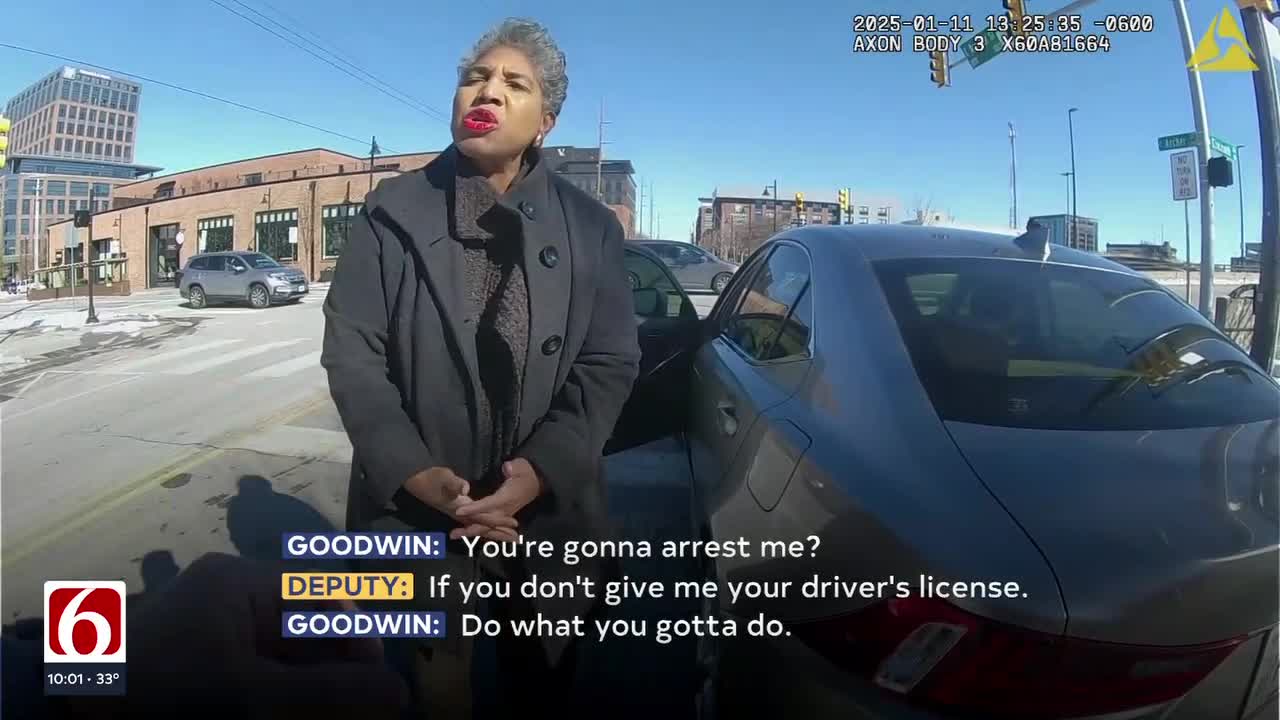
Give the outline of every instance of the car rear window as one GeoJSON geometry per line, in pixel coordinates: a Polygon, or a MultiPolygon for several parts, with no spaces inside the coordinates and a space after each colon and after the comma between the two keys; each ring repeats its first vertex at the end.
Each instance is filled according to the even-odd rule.
{"type": "Polygon", "coordinates": [[[1249,358],[1192,308],[1150,280],[1126,274],[1074,266],[1005,259],[965,258],[915,258],[878,261],[875,271],[922,384],[942,419],[990,425],[1047,429],[1134,430],[1221,426],[1280,418],[1280,388],[1258,371],[1249,358]]]}

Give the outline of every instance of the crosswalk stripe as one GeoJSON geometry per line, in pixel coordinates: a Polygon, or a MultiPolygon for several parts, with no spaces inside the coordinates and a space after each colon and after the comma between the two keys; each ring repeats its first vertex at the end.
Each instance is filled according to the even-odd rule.
{"type": "Polygon", "coordinates": [[[189,375],[205,371],[232,362],[273,350],[282,348],[302,342],[301,338],[276,342],[259,344],[238,351],[214,356],[203,361],[185,365],[168,372],[168,374],[189,375]]]}
{"type": "Polygon", "coordinates": [[[196,355],[240,342],[240,339],[221,339],[165,352],[134,361],[126,361],[120,365],[111,366],[111,371],[130,371],[140,368],[144,368],[171,362],[176,359],[196,355]]]}
{"type": "Polygon", "coordinates": [[[313,367],[320,367],[319,362],[322,351],[315,351],[288,361],[269,365],[247,374],[245,378],[282,378],[295,372],[313,367]]]}

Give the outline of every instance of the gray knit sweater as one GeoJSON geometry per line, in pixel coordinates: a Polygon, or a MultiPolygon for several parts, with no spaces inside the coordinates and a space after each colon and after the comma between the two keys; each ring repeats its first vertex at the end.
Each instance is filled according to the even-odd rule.
{"type": "MultiPolygon", "coordinates": [[[[453,239],[463,245],[468,303],[466,319],[476,328],[476,353],[481,386],[475,400],[479,431],[473,450],[472,482],[475,495],[487,495],[502,482],[501,465],[514,452],[520,411],[520,399],[529,340],[529,312],[520,220],[516,214],[497,204],[499,197],[486,178],[472,172],[461,155],[449,223],[453,239]]],[[[527,165],[513,183],[517,183],[528,173],[527,165]]]]}

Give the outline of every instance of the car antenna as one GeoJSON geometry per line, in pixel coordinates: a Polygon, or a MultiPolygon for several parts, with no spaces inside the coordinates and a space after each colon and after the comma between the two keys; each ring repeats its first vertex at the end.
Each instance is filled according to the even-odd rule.
{"type": "Polygon", "coordinates": [[[1039,258],[1041,262],[1047,261],[1050,255],[1051,247],[1047,226],[1030,219],[1027,224],[1027,231],[1015,238],[1014,243],[1025,252],[1039,258]]]}

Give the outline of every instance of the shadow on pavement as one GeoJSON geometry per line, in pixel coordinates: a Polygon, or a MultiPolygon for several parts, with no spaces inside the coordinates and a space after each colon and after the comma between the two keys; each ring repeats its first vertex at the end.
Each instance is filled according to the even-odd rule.
{"type": "MultiPolygon", "coordinates": [[[[231,498],[227,506],[227,527],[231,541],[240,555],[246,558],[273,563],[280,563],[283,557],[281,543],[283,534],[287,532],[334,532],[338,529],[320,512],[305,502],[289,495],[276,492],[266,478],[256,475],[247,475],[240,477],[237,494],[231,498]]],[[[332,571],[332,562],[325,566],[319,561],[319,565],[332,571]]]]}

